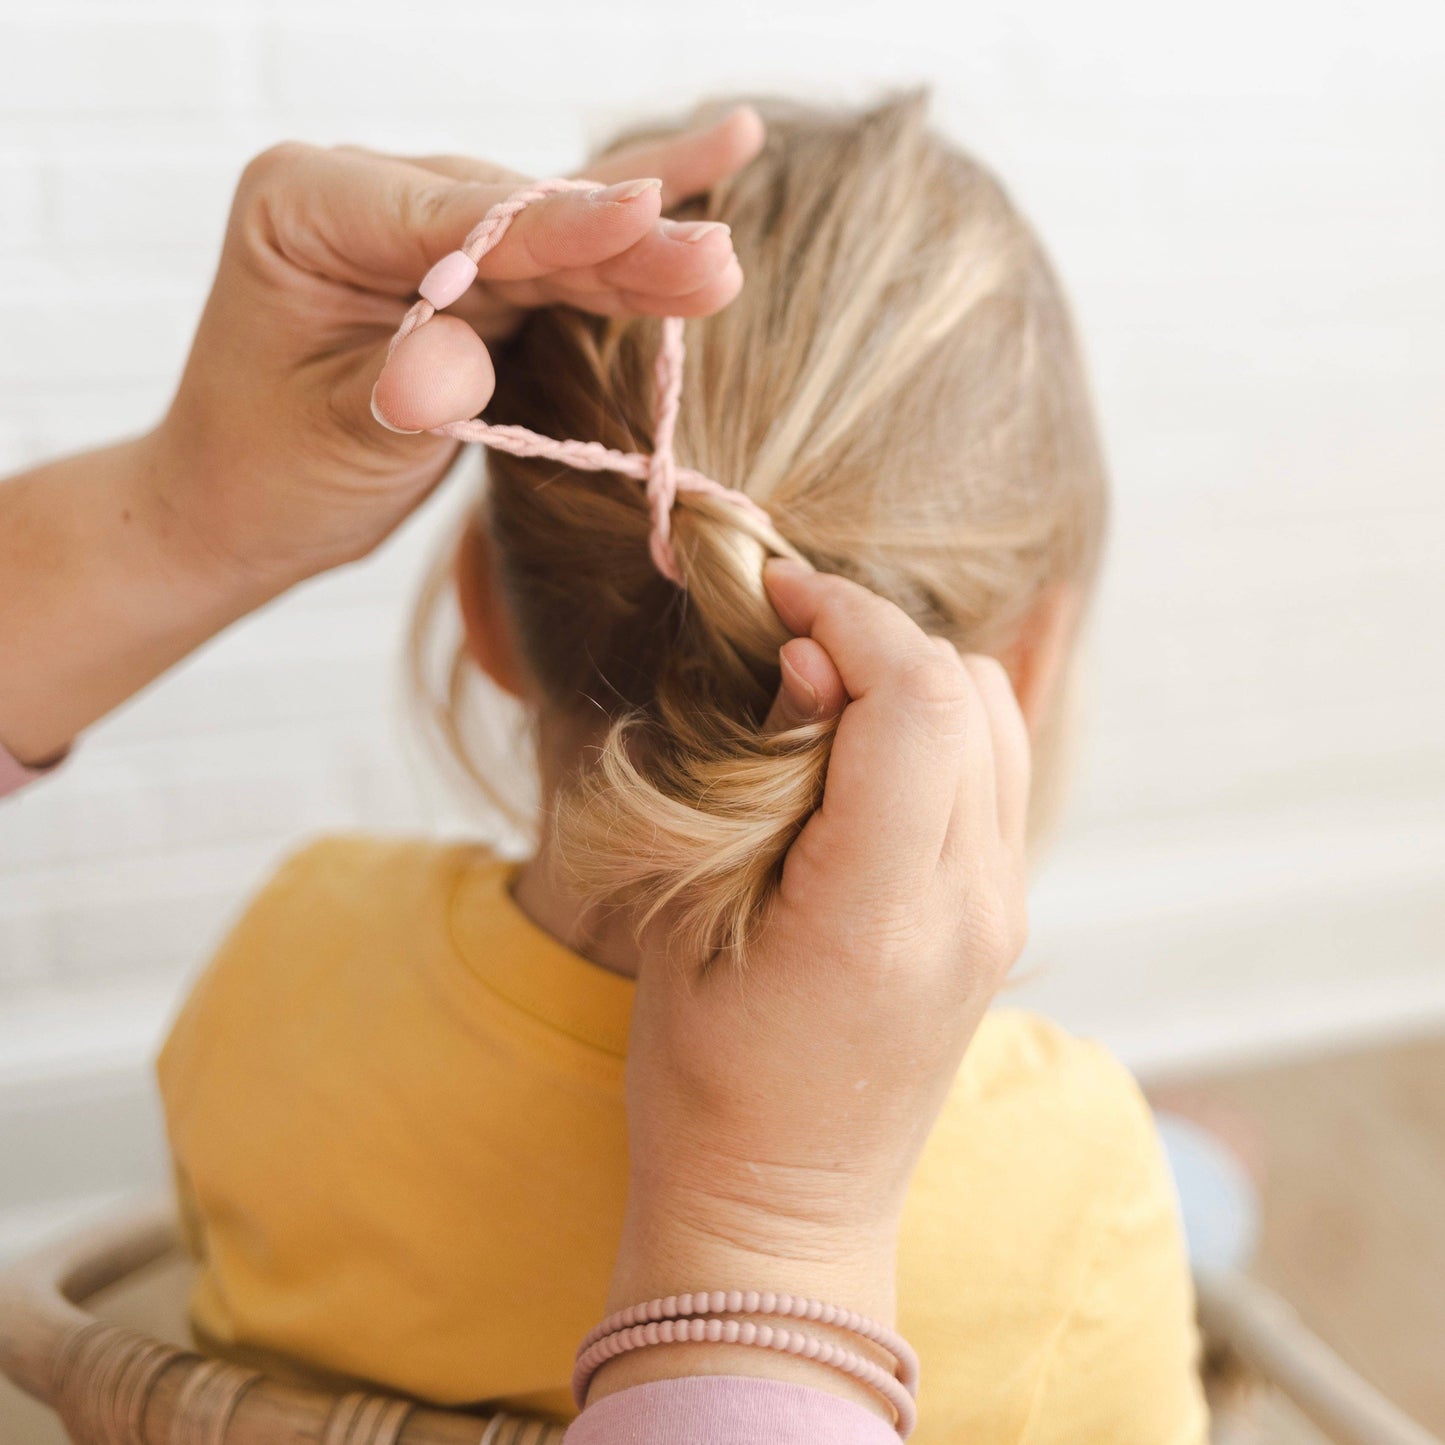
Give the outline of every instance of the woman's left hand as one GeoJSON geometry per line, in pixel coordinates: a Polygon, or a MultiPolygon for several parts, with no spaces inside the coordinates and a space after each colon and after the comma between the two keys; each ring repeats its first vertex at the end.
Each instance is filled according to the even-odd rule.
{"type": "MultiPolygon", "coordinates": [[[[983,1013],[1022,949],[1026,927],[1026,843],[1030,762],[1027,729],[1002,665],[928,636],[895,605],[845,579],[774,560],[765,573],[770,599],[795,639],[785,645],[784,690],[773,719],[787,724],[840,712],[821,803],[786,854],[778,892],[759,917],[743,966],[675,956],[665,923],[654,928],[644,952],[630,1032],[627,1073],[631,1186],[609,1309],[697,1288],[758,1289],[825,1298],[891,1323],[896,1245],[905,1195],[923,1146],[983,1013]]],[[[711,1342],[622,1355],[598,1374],[594,1397],[669,1374],[745,1373],[812,1383],[878,1404],[836,1371],[765,1351],[711,1342]]]]}

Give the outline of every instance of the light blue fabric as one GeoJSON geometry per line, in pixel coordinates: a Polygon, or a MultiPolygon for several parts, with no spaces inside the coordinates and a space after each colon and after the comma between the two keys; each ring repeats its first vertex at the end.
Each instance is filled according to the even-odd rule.
{"type": "Polygon", "coordinates": [[[1246,1269],[1257,1248],[1260,1229],[1260,1203],[1254,1183],[1237,1157],[1213,1134],[1186,1118],[1160,1112],[1155,1118],[1176,1185],[1191,1266],[1197,1272],[1220,1272],[1246,1269]]]}

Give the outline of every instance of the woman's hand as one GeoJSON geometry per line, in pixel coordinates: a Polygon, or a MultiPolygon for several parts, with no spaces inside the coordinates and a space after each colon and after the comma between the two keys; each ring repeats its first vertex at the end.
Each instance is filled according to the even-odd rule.
{"type": "MultiPolygon", "coordinates": [[[[894,1249],[907,1184],[975,1027],[1025,941],[1025,844],[1030,755],[1025,727],[1002,667],[926,635],[896,607],[846,580],[780,562],[769,565],[767,581],[775,608],[799,639],[789,645],[793,715],[806,711],[810,694],[825,711],[844,700],[821,805],[786,857],[781,889],[742,970],[682,968],[667,957],[663,939],[641,970],[630,1045],[628,1087],[633,1186],[610,1306],[675,1292],[708,1288],[770,1289],[826,1297],[887,1320],[893,1314],[894,1249]]],[[[771,1373],[851,1391],[839,1378],[802,1362],[724,1346],[685,1346],[625,1356],[599,1375],[599,1395],[664,1373],[771,1373]],[[699,1349],[718,1357],[701,1367],[699,1349]]]]}
{"type": "Polygon", "coordinates": [[[238,188],[218,272],[175,403],[157,435],[164,504],[183,533],[217,566],[271,591],[371,550],[429,493],[456,453],[458,443],[439,437],[397,435],[473,416],[490,398],[494,378],[484,342],[505,336],[523,308],[562,302],[600,313],[707,315],[734,298],[742,279],[726,226],[663,220],[662,209],[723,179],[753,157],[763,137],[756,113],[740,109],[710,128],[618,154],[590,168],[599,190],[559,194],[526,208],[501,244],[482,261],[479,283],[436,322],[405,342],[383,372],[387,344],[430,264],[455,247],[490,207],[525,181],[500,167],[454,158],[403,159],[356,150],[283,145],[251,162],[238,188]],[[379,426],[370,406],[375,384],[377,411],[394,429],[379,426]]]}
{"type": "Polygon", "coordinates": [[[745,108],[704,129],[622,153],[589,169],[602,190],[561,194],[527,208],[482,266],[480,285],[402,345],[383,371],[387,344],[426,270],[523,179],[483,163],[449,158],[406,160],[358,151],[281,146],[251,163],[238,189],[216,278],[175,400],[161,426],[130,441],[55,462],[0,483],[0,743],[30,764],[53,759],[82,730],[233,621],[305,577],[367,554],[433,489],[457,451],[457,443],[435,436],[398,434],[472,416],[492,395],[492,371],[484,340],[503,336],[525,307],[561,301],[604,313],[707,315],[735,296],[742,279],[726,227],[663,220],[663,207],[722,180],[754,156],[763,138],[758,116],[745,108]]]}

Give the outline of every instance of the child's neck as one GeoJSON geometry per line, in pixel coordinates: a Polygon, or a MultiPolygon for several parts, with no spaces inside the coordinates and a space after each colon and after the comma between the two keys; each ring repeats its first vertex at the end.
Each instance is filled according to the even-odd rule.
{"type": "Polygon", "coordinates": [[[513,885],[513,899],[532,922],[595,965],[627,977],[637,977],[638,951],[631,915],[622,908],[605,914],[585,907],[571,887],[549,831],[541,841],[537,854],[520,868],[513,885]]]}
{"type": "Polygon", "coordinates": [[[589,908],[578,895],[556,843],[554,821],[559,794],[572,778],[585,749],[598,747],[606,736],[606,721],[589,714],[576,718],[542,707],[538,715],[538,761],[541,789],[541,834],[535,856],[520,868],[513,885],[513,899],[532,922],[595,965],[630,978],[637,976],[640,955],[629,910],[589,908]]]}

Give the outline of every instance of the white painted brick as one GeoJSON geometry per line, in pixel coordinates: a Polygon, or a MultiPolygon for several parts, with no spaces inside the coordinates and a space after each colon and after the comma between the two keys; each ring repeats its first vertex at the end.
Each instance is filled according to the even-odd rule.
{"type": "Polygon", "coordinates": [[[213,269],[239,170],[245,159],[222,153],[207,156],[161,155],[129,160],[102,154],[67,158],[54,168],[55,238],[61,245],[94,254],[103,249],[142,247],[159,254],[168,270],[177,264],[174,249],[187,249],[198,257],[199,267],[187,265],[187,279],[193,281],[196,268],[205,277],[213,269]]]}
{"type": "Polygon", "coordinates": [[[48,910],[32,910],[22,914],[7,915],[0,911],[0,998],[55,979],[54,952],[55,914],[48,910]]]}
{"type": "Polygon", "coordinates": [[[120,974],[177,976],[204,960],[219,940],[225,921],[234,913],[236,901],[231,880],[219,875],[211,892],[176,897],[123,899],[94,902],[79,900],[66,908],[55,921],[50,975],[58,981],[100,979],[120,974]]]}
{"type": "Polygon", "coordinates": [[[84,293],[0,296],[0,385],[69,385],[100,382],[134,385],[137,378],[174,378],[180,371],[198,315],[197,297],[165,287],[116,284],[102,289],[87,280],[84,293]]]}
{"type": "Polygon", "coordinates": [[[235,843],[221,848],[177,850],[169,855],[132,857],[123,853],[103,860],[71,862],[53,869],[0,876],[0,958],[12,957],[16,940],[43,951],[41,962],[52,977],[126,970],[178,969],[192,964],[210,948],[276,853],[271,839],[255,843],[235,843]]]}
{"type": "Polygon", "coordinates": [[[163,111],[174,116],[214,109],[230,85],[224,32],[208,25],[178,20],[115,21],[106,19],[97,5],[83,18],[44,19],[6,15],[0,28],[0,114],[31,112],[106,114],[163,111]]]}
{"type": "Polygon", "coordinates": [[[0,157],[0,256],[41,247],[44,237],[44,206],[40,167],[33,159],[7,155],[0,157]]]}
{"type": "Polygon", "coordinates": [[[0,827],[0,871],[9,876],[17,876],[24,870],[53,866],[67,856],[70,835],[68,793],[73,786],[74,771],[62,771],[34,785],[20,794],[5,801],[4,827],[0,827]]]}
{"type": "Polygon", "coordinates": [[[290,661],[252,667],[239,667],[211,678],[189,671],[166,682],[164,694],[151,693],[111,719],[107,725],[118,739],[130,741],[162,740],[200,731],[222,736],[231,731],[272,724],[311,723],[328,719],[339,728],[386,703],[379,666],[356,662],[290,661]]]}
{"type": "MultiPolygon", "coordinates": [[[[596,25],[572,34],[577,47],[540,62],[536,25],[522,16],[498,14],[447,25],[445,43],[439,45],[425,25],[369,22],[351,16],[331,24],[288,23],[266,27],[262,40],[264,93],[269,101],[282,109],[363,111],[380,107],[390,114],[459,112],[484,109],[494,114],[519,113],[527,119],[558,109],[546,97],[564,84],[570,108],[610,97],[618,82],[598,60],[596,25]]],[[[663,45],[655,31],[637,39],[636,74],[657,69],[649,63],[663,45]]]]}
{"type": "Polygon", "coordinates": [[[177,368],[167,368],[148,383],[138,385],[131,376],[122,381],[99,378],[87,383],[55,381],[43,388],[28,387],[10,402],[35,450],[41,456],[60,455],[144,431],[163,416],[174,390],[177,368]]]}
{"type": "Polygon", "coordinates": [[[222,151],[235,147],[249,155],[262,147],[266,133],[253,110],[220,104],[212,113],[188,112],[181,118],[164,109],[151,112],[111,112],[78,108],[53,113],[0,111],[5,151],[36,156],[48,163],[76,154],[108,155],[122,162],[143,155],[172,153],[180,142],[187,146],[212,146],[222,151]]]}
{"type": "Polygon", "coordinates": [[[22,416],[0,414],[0,477],[33,464],[42,454],[42,449],[37,443],[33,432],[22,416]]]}
{"type": "Polygon", "coordinates": [[[330,728],[304,724],[128,746],[103,733],[85,740],[83,765],[65,769],[31,795],[10,804],[0,836],[0,869],[12,877],[73,862],[159,855],[192,848],[221,847],[231,842],[284,838],[295,832],[357,827],[367,820],[363,799],[404,791],[396,739],[385,728],[330,728]]]}

